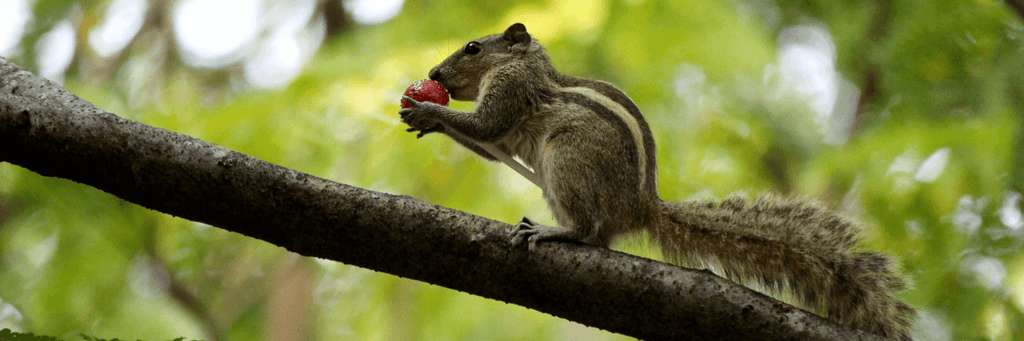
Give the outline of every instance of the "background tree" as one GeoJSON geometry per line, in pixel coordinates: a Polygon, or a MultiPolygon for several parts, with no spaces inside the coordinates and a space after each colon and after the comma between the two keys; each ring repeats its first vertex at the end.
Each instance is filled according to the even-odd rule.
{"type": "MultiPolygon", "coordinates": [[[[522,21],[545,44],[556,66],[565,73],[603,79],[621,86],[645,112],[659,141],[660,193],[670,200],[769,190],[818,198],[865,222],[866,247],[897,255],[917,284],[904,297],[922,312],[915,336],[925,340],[1024,338],[1024,262],[1020,194],[1024,187],[1024,44],[1019,2],[901,1],[596,1],[581,4],[541,1],[520,3],[443,1],[402,3],[393,16],[375,16],[356,0],[340,6],[337,1],[42,1],[4,1],[1,16],[0,54],[62,84],[75,94],[123,117],[210,141],[289,168],[360,187],[415,197],[505,222],[547,211],[538,189],[500,165],[487,163],[443,138],[414,139],[397,120],[398,98],[405,87],[466,41],[522,21]]],[[[68,338],[80,332],[107,338],[286,339],[368,339],[621,338],[522,308],[336,263],[300,258],[262,242],[136,207],[85,185],[40,176],[7,163],[0,166],[0,326],[68,338]]],[[[658,253],[640,241],[617,246],[629,252],[654,257],[658,253]]]]}

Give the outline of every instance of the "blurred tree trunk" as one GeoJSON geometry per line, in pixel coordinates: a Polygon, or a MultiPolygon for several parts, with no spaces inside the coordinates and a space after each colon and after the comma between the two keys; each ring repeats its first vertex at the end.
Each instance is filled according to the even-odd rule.
{"type": "Polygon", "coordinates": [[[283,258],[267,279],[270,283],[266,287],[271,289],[264,314],[266,337],[267,341],[298,341],[315,339],[314,334],[310,332],[315,322],[314,305],[312,301],[315,272],[316,266],[311,260],[291,254],[283,258]]]}
{"type": "Polygon", "coordinates": [[[1021,18],[1024,19],[1024,0],[1006,0],[1007,5],[1021,18]]]}
{"type": "Polygon", "coordinates": [[[880,92],[881,71],[876,63],[872,61],[872,54],[876,49],[878,45],[886,36],[889,29],[892,6],[891,2],[887,0],[875,0],[874,4],[875,12],[871,20],[869,31],[863,42],[864,47],[860,56],[860,70],[863,77],[861,84],[861,93],[855,113],[854,122],[851,128],[850,136],[852,137],[872,121],[872,114],[879,110],[882,102],[886,100],[886,94],[880,92]]]}
{"type": "MultiPolygon", "coordinates": [[[[1009,188],[1018,193],[1024,193],[1024,64],[1024,58],[1017,58],[1017,63],[1011,68],[1017,70],[1009,75],[1009,97],[1011,101],[1011,105],[1017,116],[1018,127],[1014,145],[1018,147],[1013,150],[1015,154],[1011,168],[1011,174],[1009,188]]],[[[1024,0],[1006,0],[1007,5],[1015,12],[1022,21],[1024,21],[1024,0]]]]}
{"type": "MultiPolygon", "coordinates": [[[[318,5],[319,9],[318,13],[323,13],[326,26],[326,36],[325,40],[330,40],[349,30],[353,23],[351,18],[345,10],[343,4],[343,0],[321,0],[318,5]]],[[[315,14],[311,20],[317,20],[315,14]]]]}
{"type": "Polygon", "coordinates": [[[1010,169],[1010,178],[1009,189],[1020,193],[1024,193],[1024,64],[1024,59],[1014,67],[1018,71],[1010,75],[1008,80],[1009,84],[1008,90],[1011,103],[1010,104],[1017,117],[1017,128],[1014,146],[1017,146],[1013,150],[1014,155],[1010,169]]]}

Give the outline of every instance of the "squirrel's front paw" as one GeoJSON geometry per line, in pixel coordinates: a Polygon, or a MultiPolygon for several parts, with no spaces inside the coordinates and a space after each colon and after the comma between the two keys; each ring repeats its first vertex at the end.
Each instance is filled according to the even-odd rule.
{"type": "Polygon", "coordinates": [[[409,103],[409,108],[400,109],[399,114],[403,122],[412,127],[406,130],[409,132],[419,132],[417,138],[421,137],[429,133],[443,131],[443,125],[432,119],[433,113],[431,106],[436,104],[429,102],[423,102],[417,101],[407,96],[403,96],[403,101],[409,103]]]}

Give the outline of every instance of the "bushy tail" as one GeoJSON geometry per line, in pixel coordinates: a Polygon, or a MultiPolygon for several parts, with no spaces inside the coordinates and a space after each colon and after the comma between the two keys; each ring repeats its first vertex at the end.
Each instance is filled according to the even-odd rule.
{"type": "Polygon", "coordinates": [[[853,224],[817,204],[779,198],[769,195],[750,203],[740,197],[730,197],[720,203],[708,201],[678,203],[664,202],[662,206],[662,223],[652,232],[668,258],[681,264],[700,267],[712,266],[731,279],[756,282],[774,292],[791,291],[808,309],[820,309],[832,319],[859,329],[896,340],[910,340],[909,325],[915,314],[915,310],[895,297],[897,292],[907,287],[907,280],[899,274],[898,266],[883,254],[850,251],[858,240],[857,230],[853,224]]]}

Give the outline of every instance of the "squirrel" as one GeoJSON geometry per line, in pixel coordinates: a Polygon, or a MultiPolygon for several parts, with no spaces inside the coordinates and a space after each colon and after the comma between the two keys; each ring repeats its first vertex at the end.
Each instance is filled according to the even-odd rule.
{"type": "Polygon", "coordinates": [[[539,241],[566,240],[608,247],[614,237],[645,229],[657,242],[668,259],[682,265],[701,266],[717,264],[727,278],[754,281],[773,291],[790,290],[804,306],[821,309],[831,319],[890,339],[910,340],[909,325],[917,312],[894,296],[909,285],[894,261],[879,253],[851,251],[858,240],[856,225],[815,203],[767,195],[750,202],[736,195],[723,201],[665,202],[658,195],[655,144],[650,128],[636,105],[624,92],[607,82],[561,74],[555,69],[545,51],[520,22],[501,33],[474,39],[429,71],[429,78],[440,83],[456,101],[475,101],[472,113],[402,97],[411,107],[398,111],[402,119],[418,137],[439,131],[488,160],[498,160],[481,145],[517,156],[532,169],[558,227],[540,225],[525,217],[513,226],[511,243],[514,247],[526,242],[532,252],[539,241]]]}

